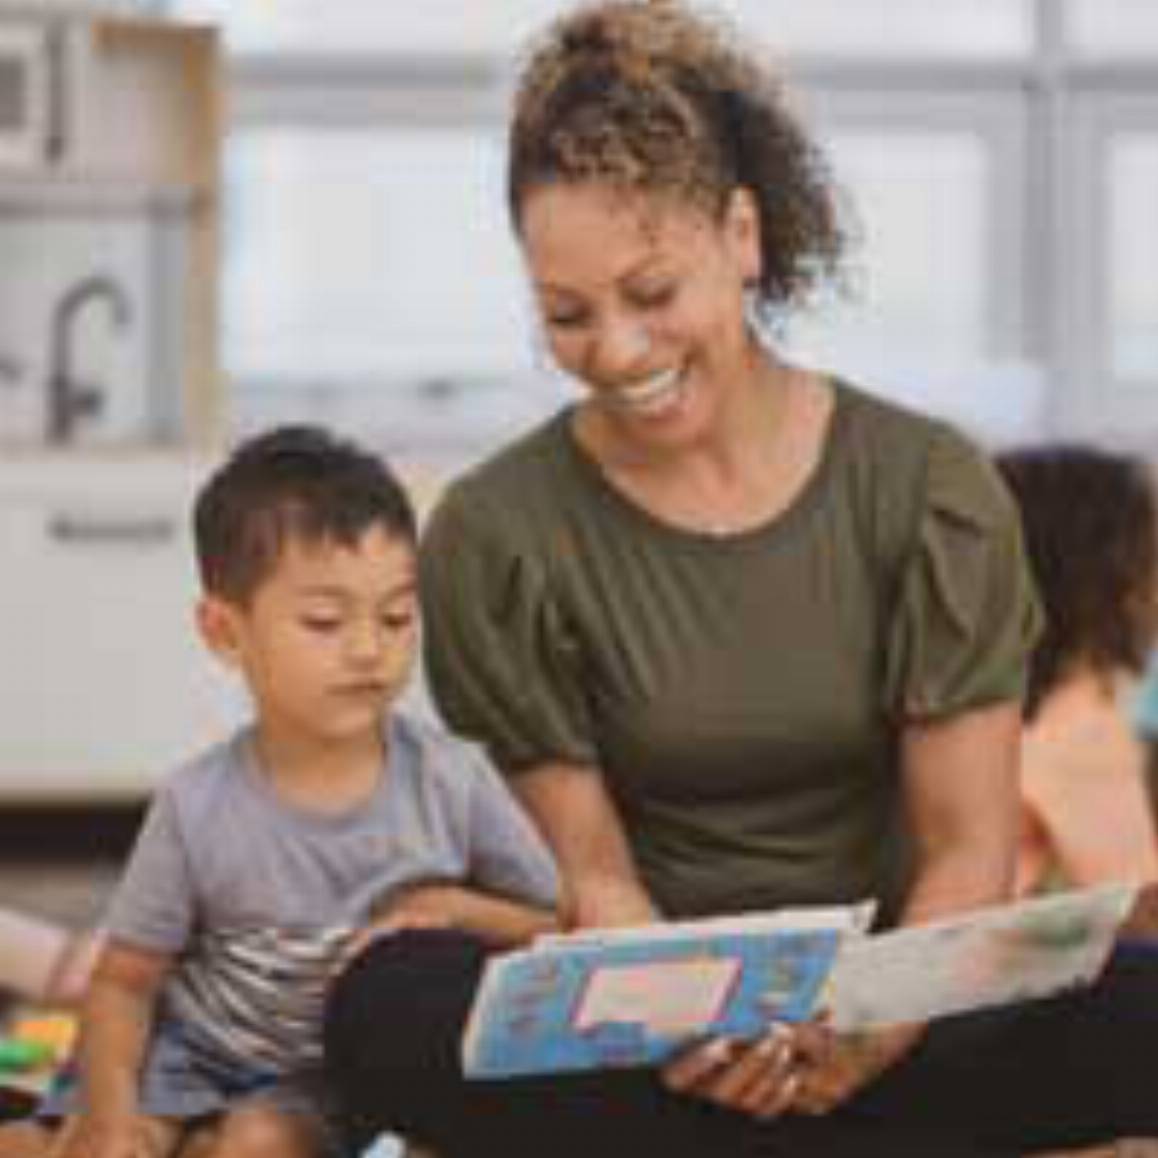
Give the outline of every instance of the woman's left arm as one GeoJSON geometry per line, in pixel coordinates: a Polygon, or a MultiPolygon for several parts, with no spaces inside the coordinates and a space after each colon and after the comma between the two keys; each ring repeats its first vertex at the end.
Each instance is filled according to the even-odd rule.
{"type": "MultiPolygon", "coordinates": [[[[1018,764],[1021,706],[1014,700],[967,711],[942,719],[907,724],[902,735],[902,770],[905,800],[916,848],[916,874],[900,923],[916,924],[978,906],[1001,902],[1012,895],[1018,825],[1018,764]]],[[[801,1057],[800,1084],[792,1108],[805,1113],[827,1113],[901,1059],[921,1038],[925,1025],[917,1024],[836,1037],[813,1058],[801,1057]]]]}
{"type": "Polygon", "coordinates": [[[901,924],[919,923],[973,907],[1004,901],[1012,895],[1019,819],[1018,769],[1021,707],[1014,700],[971,710],[941,720],[908,724],[902,733],[902,771],[905,801],[916,846],[916,876],[902,915],[901,924]]]}

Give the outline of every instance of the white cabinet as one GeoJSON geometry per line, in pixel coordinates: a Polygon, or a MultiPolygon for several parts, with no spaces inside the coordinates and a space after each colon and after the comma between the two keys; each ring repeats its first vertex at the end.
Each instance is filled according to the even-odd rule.
{"type": "Polygon", "coordinates": [[[245,716],[245,698],[233,677],[218,667],[196,636],[192,612],[197,589],[189,525],[190,497],[208,467],[200,460],[157,455],[124,460],[75,456],[38,457],[0,463],[0,801],[117,799],[143,795],[173,765],[214,739],[245,716]]]}

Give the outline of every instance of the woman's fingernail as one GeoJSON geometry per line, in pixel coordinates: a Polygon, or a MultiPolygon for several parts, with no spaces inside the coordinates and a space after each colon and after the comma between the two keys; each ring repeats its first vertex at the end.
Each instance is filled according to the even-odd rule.
{"type": "Polygon", "coordinates": [[[757,1040],[754,1045],[754,1052],[761,1057],[775,1057],[781,1052],[783,1048],[776,1034],[770,1031],[757,1040]]]}
{"type": "Polygon", "coordinates": [[[721,1064],[731,1059],[734,1052],[733,1042],[729,1039],[716,1037],[706,1044],[703,1049],[703,1055],[714,1064],[721,1064]]]}

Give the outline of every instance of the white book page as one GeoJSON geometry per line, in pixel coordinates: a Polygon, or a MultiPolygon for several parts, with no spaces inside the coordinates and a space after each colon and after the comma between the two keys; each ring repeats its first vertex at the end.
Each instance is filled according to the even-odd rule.
{"type": "Polygon", "coordinates": [[[1137,885],[1114,884],[970,912],[955,918],[845,941],[830,978],[824,1005],[829,1009],[835,1029],[846,1030],[915,1021],[1046,995],[1093,981],[1104,967],[1119,926],[1136,899],[1137,885]]]}

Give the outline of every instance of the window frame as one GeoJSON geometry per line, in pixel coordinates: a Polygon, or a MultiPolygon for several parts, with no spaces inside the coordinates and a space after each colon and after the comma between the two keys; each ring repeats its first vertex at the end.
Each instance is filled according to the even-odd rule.
{"type": "MultiPolygon", "coordinates": [[[[1093,287],[1104,286],[1108,244],[1104,176],[1107,134],[1138,127],[1149,131],[1158,107],[1158,60],[1093,60],[1067,41],[1067,9],[1059,0],[1031,0],[1034,46],[1026,59],[1003,55],[987,60],[859,54],[790,58],[789,82],[816,119],[847,127],[886,131],[960,129],[977,132],[993,151],[990,250],[985,258],[993,290],[985,308],[988,339],[994,359],[1030,361],[1049,385],[1041,437],[1114,437],[1137,443],[1158,436],[1158,392],[1115,380],[1108,355],[1111,327],[1093,287]]],[[[509,100],[510,64],[491,53],[312,55],[294,52],[242,54],[231,59],[232,123],[238,126],[460,126],[500,124],[509,100]]]]}

